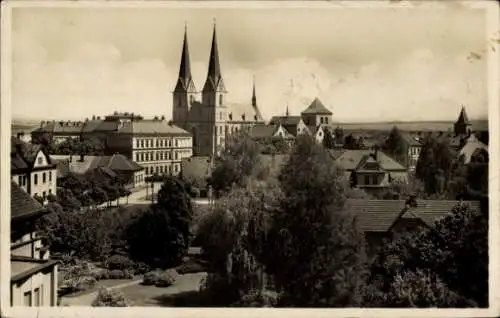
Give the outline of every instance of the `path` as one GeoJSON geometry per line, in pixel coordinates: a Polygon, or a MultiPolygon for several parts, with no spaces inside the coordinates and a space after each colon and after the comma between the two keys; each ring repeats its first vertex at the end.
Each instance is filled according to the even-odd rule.
{"type": "MultiPolygon", "coordinates": [[[[89,293],[83,294],[79,296],[69,297],[65,296],[61,297],[61,301],[59,306],[90,306],[97,296],[99,290],[98,289],[89,293]]],[[[107,287],[110,289],[114,289],[123,288],[135,285],[139,285],[142,281],[142,278],[140,278],[129,282],[113,286],[107,287]]],[[[99,284],[99,282],[96,283],[99,284]]]]}

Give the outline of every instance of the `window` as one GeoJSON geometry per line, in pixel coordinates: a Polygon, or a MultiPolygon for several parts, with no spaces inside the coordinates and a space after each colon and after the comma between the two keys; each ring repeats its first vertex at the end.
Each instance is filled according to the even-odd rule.
{"type": "Polygon", "coordinates": [[[42,174],[42,183],[46,183],[46,174],[44,171],[42,174]]]}
{"type": "Polygon", "coordinates": [[[159,168],[157,165],[155,168],[155,173],[158,174],[159,172],[159,168]]]}
{"type": "Polygon", "coordinates": [[[328,124],[328,117],[325,117],[325,124],[328,124]]]}
{"type": "Polygon", "coordinates": [[[42,197],[45,202],[46,196],[46,191],[43,191],[42,196],[42,197]]]}
{"type": "Polygon", "coordinates": [[[178,152],[174,152],[175,160],[179,159],[178,158],[178,152]]]}
{"type": "MultiPolygon", "coordinates": [[[[219,97],[219,105],[222,105],[223,103],[223,94],[220,94],[219,97]]],[[[222,118],[222,112],[221,114],[221,120],[222,118]]]]}
{"type": "Polygon", "coordinates": [[[52,195],[52,189],[49,189],[49,195],[52,195]]]}
{"type": "Polygon", "coordinates": [[[52,172],[50,172],[48,173],[49,177],[49,182],[52,182],[52,172]]]}
{"type": "Polygon", "coordinates": [[[324,123],[324,119],[322,116],[320,119],[320,123],[323,124],[324,123]]]}
{"type": "Polygon", "coordinates": [[[136,148],[139,148],[140,146],[140,141],[138,140],[136,140],[136,148]]]}
{"type": "Polygon", "coordinates": [[[178,166],[176,163],[174,166],[174,172],[178,172],[178,166]]]}
{"type": "Polygon", "coordinates": [[[38,183],[38,176],[35,172],[34,177],[34,185],[37,185],[38,183]]]}
{"type": "Polygon", "coordinates": [[[18,183],[21,187],[23,184],[22,185],[23,177],[22,176],[18,176],[18,183]]]}
{"type": "Polygon", "coordinates": [[[370,177],[369,175],[365,175],[364,178],[364,184],[366,185],[370,185],[370,177]]]}
{"type": "Polygon", "coordinates": [[[176,138],[175,143],[175,147],[178,147],[178,141],[176,138]]]}
{"type": "Polygon", "coordinates": [[[38,164],[42,164],[43,163],[43,159],[44,158],[40,157],[38,159],[38,164]]]}
{"type": "Polygon", "coordinates": [[[141,148],[144,148],[144,140],[140,140],[141,144],[141,148]]]}
{"type": "Polygon", "coordinates": [[[23,186],[26,186],[27,182],[27,176],[25,176],[27,175],[23,176],[23,186]]]}
{"type": "Polygon", "coordinates": [[[34,291],[34,306],[39,307],[40,305],[40,298],[41,300],[40,290],[39,288],[35,288],[34,291]]]}
{"type": "Polygon", "coordinates": [[[160,173],[163,174],[164,170],[163,172],[164,168],[163,166],[158,167],[160,168],[160,173]]]}
{"type": "Polygon", "coordinates": [[[140,156],[140,161],[144,161],[144,153],[141,153],[140,156]]]}
{"type": "Polygon", "coordinates": [[[32,296],[31,291],[29,291],[24,293],[24,305],[27,306],[31,307],[32,305],[32,296]]]}
{"type": "Polygon", "coordinates": [[[158,149],[159,145],[159,141],[157,138],[156,142],[156,146],[158,149]]]}
{"type": "Polygon", "coordinates": [[[159,153],[156,153],[156,159],[158,162],[159,158],[159,153]]]}

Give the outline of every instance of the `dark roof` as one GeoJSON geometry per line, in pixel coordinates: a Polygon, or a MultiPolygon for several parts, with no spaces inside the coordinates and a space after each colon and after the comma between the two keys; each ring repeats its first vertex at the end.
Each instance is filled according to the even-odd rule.
{"type": "Polygon", "coordinates": [[[302,113],[303,114],[323,114],[332,115],[332,112],[325,107],[321,101],[317,98],[315,98],[312,102],[302,113]]]}
{"type": "Polygon", "coordinates": [[[13,181],[11,181],[11,220],[13,220],[28,217],[35,215],[42,214],[43,212],[43,207],[38,201],[33,198],[13,181]]]}
{"type": "MultiPolygon", "coordinates": [[[[364,150],[345,150],[342,155],[336,159],[336,163],[342,168],[346,170],[354,170],[365,156],[366,155],[375,155],[373,150],[364,150]]],[[[378,149],[377,156],[377,160],[381,168],[386,171],[396,171],[394,170],[402,171],[406,171],[406,168],[390,157],[378,149]]]]}
{"type": "Polygon", "coordinates": [[[466,108],[462,106],[459,116],[457,120],[456,124],[462,124],[471,125],[471,124],[466,113],[465,109],[466,108]]]}
{"type": "Polygon", "coordinates": [[[122,127],[118,131],[120,133],[141,134],[150,135],[148,134],[169,135],[184,135],[189,136],[190,134],[188,132],[181,128],[172,124],[165,120],[158,120],[154,119],[152,120],[144,120],[128,122],[125,122],[122,127]]]}
{"type": "Polygon", "coordinates": [[[179,71],[177,84],[174,90],[176,92],[181,92],[196,91],[192,77],[190,63],[190,59],[188,42],[187,35],[187,29],[185,29],[184,35],[183,46],[179,71]]]}
{"type": "Polygon", "coordinates": [[[111,156],[104,156],[96,157],[96,160],[93,161],[88,169],[94,169],[99,167],[103,167],[109,169],[113,171],[139,171],[145,169],[135,162],[129,159],[125,156],[121,154],[115,154],[111,156]]]}
{"type": "Polygon", "coordinates": [[[204,86],[202,91],[221,91],[219,90],[225,91],[223,80],[221,73],[219,60],[218,47],[217,43],[216,28],[214,24],[212,41],[207,78],[204,86]]]}
{"type": "MultiPolygon", "coordinates": [[[[433,200],[417,200],[417,207],[407,209],[405,200],[376,200],[354,199],[349,199],[347,202],[349,211],[356,216],[360,230],[367,232],[387,232],[399,217],[404,217],[409,213],[414,217],[418,217],[427,225],[432,226],[435,222],[451,213],[452,209],[461,201],[433,200]]],[[[476,201],[465,202],[470,204],[473,209],[480,210],[480,204],[476,201]]]]}
{"type": "Polygon", "coordinates": [[[95,131],[98,127],[102,124],[103,120],[94,120],[94,119],[85,122],[83,127],[82,129],[82,133],[87,133],[95,131]]]}
{"type": "MultiPolygon", "coordinates": [[[[280,126],[278,125],[256,125],[251,128],[249,132],[249,136],[253,138],[259,139],[264,138],[270,138],[275,137],[275,135],[280,127],[280,126]]],[[[292,139],[296,138],[284,127],[282,125],[281,127],[284,131],[285,135],[280,137],[287,139],[292,139]]]]}
{"type": "Polygon", "coordinates": [[[271,125],[275,125],[280,124],[284,126],[297,126],[302,119],[301,116],[273,116],[270,121],[269,124],[271,125]]]}
{"type": "Polygon", "coordinates": [[[12,136],[11,139],[11,170],[25,169],[33,166],[36,158],[39,152],[41,151],[47,156],[49,164],[52,164],[51,159],[43,150],[42,145],[27,143],[16,137],[12,136]]]}

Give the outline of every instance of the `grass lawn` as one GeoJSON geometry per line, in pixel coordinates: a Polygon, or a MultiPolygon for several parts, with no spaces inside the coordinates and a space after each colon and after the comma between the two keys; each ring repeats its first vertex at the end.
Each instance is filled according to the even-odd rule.
{"type": "Polygon", "coordinates": [[[115,279],[99,280],[94,287],[85,290],[70,294],[64,295],[64,297],[76,297],[91,293],[97,291],[102,287],[107,287],[105,288],[116,286],[133,281],[134,279],[138,279],[138,276],[137,278],[131,279],[115,279]]]}
{"type": "Polygon", "coordinates": [[[197,297],[200,284],[206,273],[195,273],[191,274],[180,275],[177,280],[172,286],[164,288],[153,286],[138,285],[125,287],[117,290],[123,292],[127,298],[131,300],[135,306],[159,306],[163,307],[186,306],[200,306],[197,297]]]}

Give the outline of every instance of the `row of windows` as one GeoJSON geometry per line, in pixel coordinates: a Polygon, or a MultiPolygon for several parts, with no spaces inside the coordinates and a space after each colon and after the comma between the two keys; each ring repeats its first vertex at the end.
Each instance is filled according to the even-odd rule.
{"type": "MultiPolygon", "coordinates": [[[[48,182],[52,182],[52,172],[44,172],[40,175],[42,175],[42,179],[41,183],[44,184],[47,182],[47,173],[48,175],[48,182]]],[[[34,173],[34,185],[38,185],[38,173],[34,173]]]]}
{"type": "Polygon", "coordinates": [[[177,160],[181,157],[177,151],[173,152],[169,151],[165,151],[163,152],[146,152],[136,153],[135,157],[135,161],[138,162],[158,161],[169,160],[177,160]]]}
{"type": "Polygon", "coordinates": [[[135,183],[140,183],[144,181],[144,175],[140,174],[141,175],[136,175],[135,178],[135,183]]]}
{"type": "Polygon", "coordinates": [[[378,184],[378,180],[377,176],[373,175],[365,175],[364,178],[364,185],[376,185],[378,184]]]}
{"type": "Polygon", "coordinates": [[[159,174],[157,175],[167,174],[177,173],[180,171],[180,167],[177,163],[172,165],[146,166],[145,169],[146,176],[147,175],[159,174]]]}
{"type": "Polygon", "coordinates": [[[174,144],[176,148],[177,147],[179,146],[179,140],[175,139],[173,143],[171,139],[155,139],[157,140],[149,139],[136,139],[136,148],[154,148],[173,147],[174,144]]]}
{"type": "Polygon", "coordinates": [[[328,117],[320,117],[320,123],[323,124],[328,124],[328,117]]]}
{"type": "MultiPolygon", "coordinates": [[[[41,182],[43,184],[47,183],[47,178],[48,180],[48,182],[52,182],[52,172],[44,172],[40,174],[42,179],[41,182]]],[[[27,176],[25,175],[21,175],[19,176],[18,177],[18,185],[23,187],[27,185],[27,176]]],[[[38,173],[34,173],[33,176],[34,180],[34,185],[38,185],[39,181],[39,175],[38,173]]]]}
{"type": "Polygon", "coordinates": [[[39,288],[35,288],[33,292],[29,291],[24,293],[24,306],[32,307],[33,306],[37,307],[45,305],[43,303],[43,286],[42,284],[39,288]]]}

